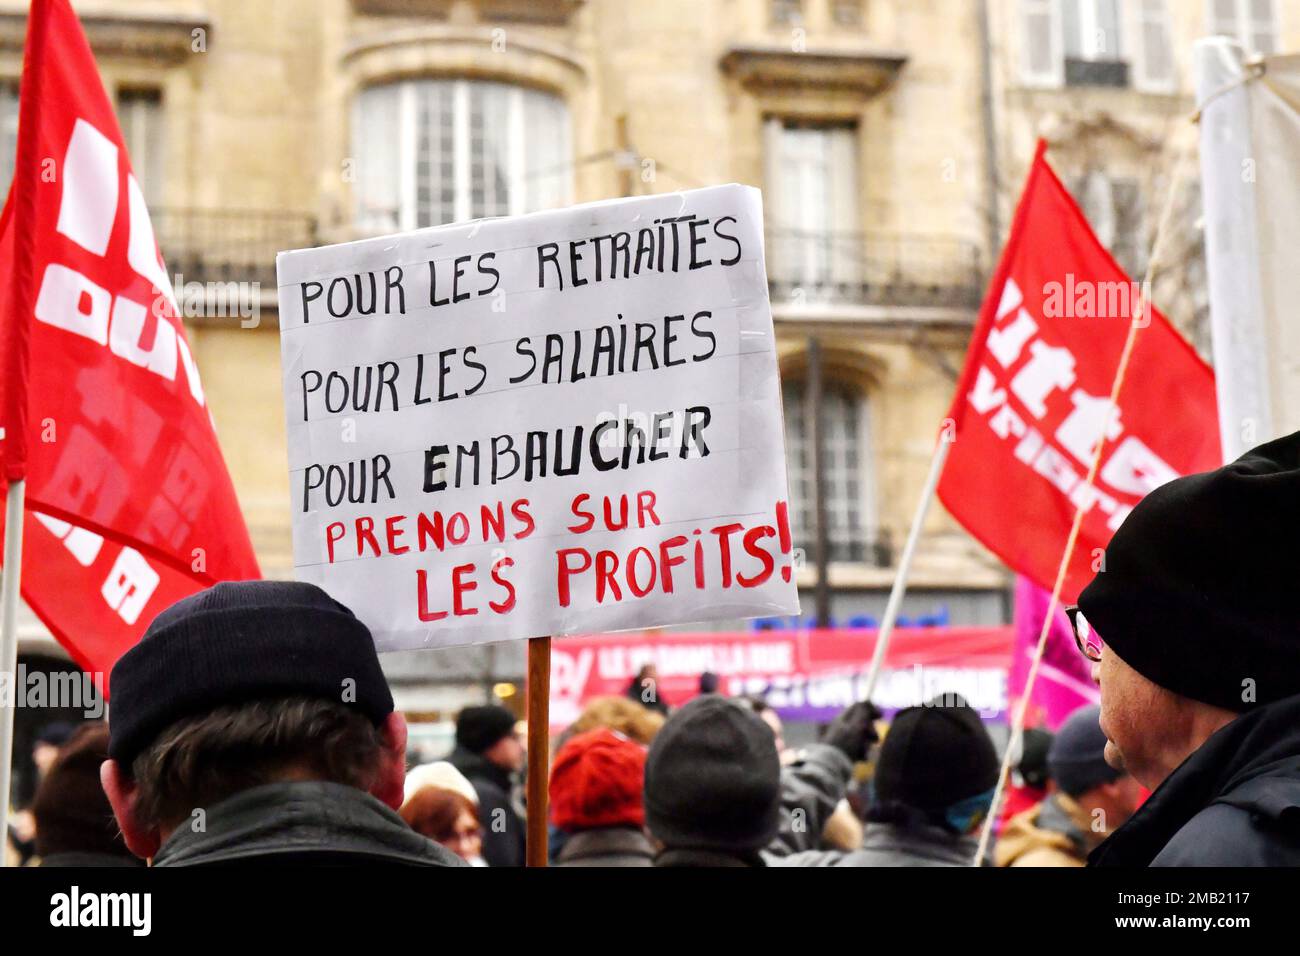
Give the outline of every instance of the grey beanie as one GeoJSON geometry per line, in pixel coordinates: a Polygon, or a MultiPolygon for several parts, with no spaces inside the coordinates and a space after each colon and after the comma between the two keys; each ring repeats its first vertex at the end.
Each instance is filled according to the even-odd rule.
{"type": "Polygon", "coordinates": [[[1049,770],[1059,789],[1075,798],[1096,786],[1116,780],[1123,774],[1109,766],[1104,759],[1104,751],[1107,740],[1099,725],[1100,706],[1093,705],[1082,707],[1074,711],[1061,726],[1052,742],[1048,755],[1049,770]]]}

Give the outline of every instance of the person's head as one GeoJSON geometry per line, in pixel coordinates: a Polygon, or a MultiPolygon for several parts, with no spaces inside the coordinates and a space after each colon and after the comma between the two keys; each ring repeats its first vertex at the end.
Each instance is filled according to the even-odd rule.
{"type": "Polygon", "coordinates": [[[717,693],[720,686],[720,677],[715,673],[710,671],[706,671],[701,674],[699,679],[698,690],[700,694],[704,694],[717,693]]]}
{"type": "Polygon", "coordinates": [[[643,746],[609,729],[599,728],[571,737],[556,753],[551,771],[549,788],[552,822],[560,829],[567,832],[613,827],[642,827],[645,820],[643,798],[646,752],[643,746]]]}
{"type": "Polygon", "coordinates": [[[1107,545],[1103,568],[1080,596],[1075,628],[1093,633],[1093,675],[1101,687],[1101,727],[1109,740],[1107,755],[1113,765],[1125,767],[1141,784],[1154,789],[1210,736],[1242,713],[1300,693],[1300,656],[1297,652],[1294,597],[1300,564],[1294,544],[1296,501],[1300,491],[1300,436],[1300,432],[1261,446],[1218,470],[1175,479],[1150,492],[1131,512],[1107,545]]]}
{"type": "Polygon", "coordinates": [[[578,718],[569,728],[570,733],[577,734],[604,727],[622,734],[643,745],[649,745],[663,725],[665,720],[663,715],[625,697],[617,696],[602,696],[591,699],[578,718]]]}
{"type": "Polygon", "coordinates": [[[963,836],[978,827],[988,812],[998,777],[1000,764],[994,745],[977,713],[957,694],[941,694],[921,705],[897,712],[881,745],[873,779],[875,801],[869,814],[872,820],[900,824],[927,823],[963,836]]]}
{"type": "Polygon", "coordinates": [[[1054,736],[1048,731],[1041,728],[1028,728],[1022,732],[1020,755],[1015,765],[1017,773],[1025,786],[1041,790],[1047,786],[1051,778],[1048,762],[1048,755],[1054,736]]]}
{"type": "Polygon", "coordinates": [[[670,716],[650,747],[646,762],[644,798],[647,829],[667,848],[715,850],[751,856],[769,843],[778,831],[779,816],[780,764],[772,732],[750,708],[715,695],[696,697],[670,716]]]}
{"type": "Polygon", "coordinates": [[[1099,727],[1100,707],[1092,705],[1076,709],[1060,727],[1052,742],[1047,759],[1052,778],[1058,788],[1091,816],[1095,833],[1108,833],[1126,821],[1138,807],[1140,799],[1140,787],[1130,775],[1109,765],[1105,760],[1106,736],[1099,727]]]}
{"type": "Polygon", "coordinates": [[[460,792],[427,785],[419,788],[404,801],[399,813],[413,830],[445,847],[467,861],[473,861],[481,857],[482,845],[482,832],[476,804],[460,792]]]}
{"type": "Polygon", "coordinates": [[[140,857],[152,857],[171,832],[194,815],[244,790],[279,781],[325,781],[362,789],[396,810],[402,804],[407,725],[394,706],[369,631],[351,612],[314,585],[292,582],[257,581],[220,584],[175,603],[154,620],[139,643],[119,659],[112,672],[109,758],[101,768],[102,784],[129,848],[140,857]]]}
{"type": "Polygon", "coordinates": [[[32,758],[39,777],[43,777],[57,758],[61,747],[70,739],[76,728],[70,722],[58,721],[43,726],[37,734],[32,750],[32,758]]]}
{"type": "Polygon", "coordinates": [[[511,772],[519,771],[525,764],[526,751],[516,727],[516,719],[510,711],[499,705],[466,706],[458,713],[455,735],[456,744],[470,752],[479,755],[492,764],[511,772]]]}
{"type": "Polygon", "coordinates": [[[32,806],[35,827],[36,854],[45,859],[67,853],[90,854],[134,860],[123,839],[100,781],[100,767],[107,758],[109,735],[107,725],[97,721],[78,728],[60,750],[39,784],[32,806]]]}
{"type": "Polygon", "coordinates": [[[434,787],[459,793],[477,806],[479,802],[479,798],[471,782],[450,762],[443,760],[415,766],[408,770],[406,774],[403,799],[408,800],[422,787],[434,787]]]}
{"type": "Polygon", "coordinates": [[[743,699],[745,704],[750,707],[771,730],[774,736],[778,753],[783,753],[786,749],[783,733],[783,723],[780,716],[773,707],[760,697],[748,697],[743,699]]]}

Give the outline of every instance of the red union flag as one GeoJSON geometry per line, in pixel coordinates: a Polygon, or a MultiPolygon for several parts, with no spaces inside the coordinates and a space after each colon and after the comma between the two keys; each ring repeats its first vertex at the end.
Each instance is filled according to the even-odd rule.
{"type": "Polygon", "coordinates": [[[14,181],[0,223],[0,395],[1,458],[6,482],[27,479],[22,595],[79,663],[91,671],[107,671],[165,605],[216,580],[257,577],[258,570],[140,189],[86,38],[67,0],[34,0],[30,14],[20,96],[20,123],[14,181]]]}
{"type": "Polygon", "coordinates": [[[1213,373],[1156,309],[1148,308],[1149,326],[1140,328],[1120,395],[1118,415],[1107,424],[1110,394],[1139,290],[1096,239],[1079,209],[1046,162],[1040,142],[1006,247],[980,314],[950,412],[954,441],[937,493],[951,514],[974,536],[1013,569],[1051,590],[1077,506],[1086,511],[1061,595],[1070,604],[1099,568],[1105,545],[1132,508],[1148,491],[1179,475],[1215,468],[1222,464],[1213,373]],[[1095,487],[1084,485],[1096,443],[1105,438],[1095,487]]]}

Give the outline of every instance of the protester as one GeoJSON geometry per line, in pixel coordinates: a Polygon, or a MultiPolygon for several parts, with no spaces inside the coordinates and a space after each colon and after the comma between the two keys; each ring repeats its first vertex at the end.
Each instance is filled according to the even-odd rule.
{"type": "Polygon", "coordinates": [[[652,744],[646,762],[644,800],[647,827],[660,847],[654,865],[668,867],[786,865],[797,853],[817,845],[831,811],[843,797],[853,760],[862,759],[875,734],[870,704],[855,704],[838,717],[825,743],[807,747],[801,757],[782,771],[772,732],[748,706],[714,695],[698,696],[675,712],[652,744]]]}
{"type": "Polygon", "coordinates": [[[668,706],[661,698],[659,694],[659,677],[656,666],[652,662],[642,666],[630,683],[625,695],[628,699],[639,703],[644,707],[660,714],[666,717],[669,712],[668,706]]]}
{"type": "Polygon", "coordinates": [[[557,749],[574,735],[602,727],[618,732],[647,747],[666,721],[664,715],[649,709],[625,697],[613,696],[600,696],[590,700],[578,718],[562,733],[557,741],[557,749]]]}
{"type": "Polygon", "coordinates": [[[455,734],[456,746],[447,760],[469,780],[478,796],[479,818],[483,825],[482,856],[489,867],[517,867],[525,864],[526,831],[524,823],[513,802],[514,776],[523,768],[526,753],[516,728],[516,719],[510,711],[498,705],[467,706],[458,715],[455,734]]]}
{"type": "Polygon", "coordinates": [[[1041,803],[1048,796],[1050,777],[1048,766],[1048,753],[1054,737],[1048,730],[1040,728],[1027,728],[1022,732],[1019,757],[1013,762],[1011,775],[1008,779],[998,821],[999,833],[1012,818],[1041,803]]]}
{"type": "Polygon", "coordinates": [[[644,830],[645,816],[642,796],[646,755],[645,748],[625,736],[601,727],[572,737],[555,755],[549,786],[552,821],[566,836],[554,865],[584,867],[598,866],[651,867],[654,850],[644,830]]]}
{"type": "Polygon", "coordinates": [[[1047,761],[1055,790],[1040,803],[1012,817],[998,841],[994,857],[998,866],[1034,866],[1083,867],[1090,851],[1133,814],[1140,800],[1140,786],[1128,775],[1107,765],[1104,758],[1106,739],[1099,726],[1100,707],[1094,705],[1079,708],[1069,716],[1052,742],[1047,761]]]}
{"type": "Polygon", "coordinates": [[[1106,758],[1155,793],[1089,857],[1090,864],[1116,866],[1300,866],[1300,655],[1296,640],[1296,597],[1300,568],[1295,541],[1300,525],[1300,432],[1260,446],[1223,468],[1170,481],[1149,493],[1126,518],[1106,549],[1104,569],[1083,592],[1070,617],[1101,688],[1101,728],[1108,739],[1106,758]]]}
{"type": "Polygon", "coordinates": [[[129,851],[114,820],[112,810],[100,782],[100,767],[108,757],[109,732],[106,724],[95,722],[79,727],[57,752],[54,762],[46,765],[32,805],[35,827],[35,853],[41,867],[117,867],[141,865],[141,861],[129,851]]]}
{"type": "Polygon", "coordinates": [[[456,855],[411,830],[396,811],[403,799],[406,723],[394,707],[369,631],[348,609],[311,584],[288,582],[254,581],[220,584],[181,600],[162,612],[112,670],[109,758],[100,770],[103,786],[128,848],[159,866],[191,866],[235,863],[465,865],[456,855]]]}
{"type": "Polygon", "coordinates": [[[972,866],[978,847],[973,834],[989,811],[1000,765],[994,746],[977,713],[958,695],[940,695],[919,707],[904,709],[896,715],[881,746],[874,777],[875,797],[860,848],[848,853],[832,851],[794,854],[785,861],[786,865],[814,866],[972,866]]]}
{"type": "Polygon", "coordinates": [[[404,800],[399,812],[403,819],[416,832],[445,847],[472,865],[487,866],[482,857],[482,829],[479,821],[476,802],[460,791],[426,784],[419,787],[404,800]]]}
{"type": "Polygon", "coordinates": [[[404,787],[404,803],[423,787],[434,787],[459,793],[477,808],[479,799],[476,791],[468,779],[448,761],[442,760],[413,767],[407,771],[404,787]]]}
{"type": "Polygon", "coordinates": [[[784,725],[778,713],[763,698],[756,696],[749,696],[740,699],[773,731],[778,752],[783,764],[787,763],[793,757],[793,753],[787,748],[784,738],[784,725]]]}

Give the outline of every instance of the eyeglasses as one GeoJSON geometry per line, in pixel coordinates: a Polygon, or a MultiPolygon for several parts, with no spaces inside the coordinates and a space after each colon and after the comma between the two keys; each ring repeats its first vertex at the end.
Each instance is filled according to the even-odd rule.
{"type": "Polygon", "coordinates": [[[1065,608],[1078,649],[1090,661],[1097,662],[1101,660],[1104,643],[1101,638],[1091,626],[1077,605],[1070,605],[1065,608]]]}

